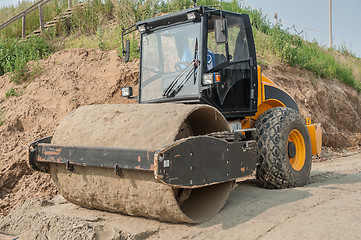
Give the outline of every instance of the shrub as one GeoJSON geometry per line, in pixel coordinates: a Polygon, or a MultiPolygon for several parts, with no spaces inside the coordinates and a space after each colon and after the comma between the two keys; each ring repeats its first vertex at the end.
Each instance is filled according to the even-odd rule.
{"type": "Polygon", "coordinates": [[[50,47],[44,42],[44,40],[38,37],[34,37],[26,41],[19,41],[14,38],[0,39],[0,75],[3,75],[4,73],[11,72],[11,79],[16,82],[18,82],[26,80],[29,74],[27,66],[27,62],[31,60],[38,60],[48,56],[52,51],[50,47]]]}
{"type": "Polygon", "coordinates": [[[13,87],[5,93],[5,97],[8,98],[12,96],[13,96],[17,97],[22,95],[22,91],[21,91],[16,88],[13,87]]]}

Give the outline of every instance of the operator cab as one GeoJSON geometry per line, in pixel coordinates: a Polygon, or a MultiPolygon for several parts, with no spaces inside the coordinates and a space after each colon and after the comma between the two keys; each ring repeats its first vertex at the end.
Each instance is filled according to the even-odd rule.
{"type": "MultiPolygon", "coordinates": [[[[179,102],[186,103],[205,103],[218,108],[227,119],[254,115],[257,110],[257,64],[252,30],[248,15],[228,12],[213,8],[200,6],[138,22],[135,26],[141,34],[140,45],[140,60],[139,103],[179,102]]],[[[129,53],[129,49],[125,48],[125,53],[129,53]]]]}

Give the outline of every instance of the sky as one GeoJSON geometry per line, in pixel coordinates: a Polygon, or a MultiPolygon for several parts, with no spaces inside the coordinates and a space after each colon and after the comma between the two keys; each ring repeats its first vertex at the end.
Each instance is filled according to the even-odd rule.
{"type": "MultiPolygon", "coordinates": [[[[274,15],[276,12],[284,28],[292,28],[288,30],[294,34],[298,33],[305,39],[309,41],[316,40],[320,45],[329,47],[329,0],[239,0],[246,5],[262,10],[271,22],[275,23],[274,15]]],[[[361,0],[332,0],[333,12],[332,11],[333,21],[333,48],[338,49],[342,44],[349,50],[357,56],[361,58],[361,30],[360,26],[361,22],[360,18],[361,0]]],[[[0,0],[0,6],[17,5],[20,0],[0,0]]]]}
{"type": "Polygon", "coordinates": [[[2,7],[12,5],[18,5],[19,0],[0,0],[0,7],[2,7]]]}
{"type": "MultiPolygon", "coordinates": [[[[276,23],[274,16],[276,12],[284,28],[291,28],[294,24],[296,30],[290,29],[289,31],[294,34],[300,33],[302,37],[309,41],[316,40],[320,45],[328,47],[329,45],[329,0],[245,0],[241,0],[244,4],[258,9],[262,9],[262,11],[272,23],[276,23]]],[[[360,18],[361,2],[360,0],[332,0],[333,32],[333,48],[337,49],[343,44],[357,56],[361,58],[361,22],[360,18]]]]}

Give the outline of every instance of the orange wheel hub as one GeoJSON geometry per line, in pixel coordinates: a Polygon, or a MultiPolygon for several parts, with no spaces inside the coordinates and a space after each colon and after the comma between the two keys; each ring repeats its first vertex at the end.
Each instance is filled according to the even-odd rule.
{"type": "Polygon", "coordinates": [[[296,129],[293,129],[290,133],[288,137],[288,155],[290,163],[292,167],[295,171],[300,171],[303,167],[305,163],[306,155],[306,149],[304,139],[300,131],[296,129]]]}

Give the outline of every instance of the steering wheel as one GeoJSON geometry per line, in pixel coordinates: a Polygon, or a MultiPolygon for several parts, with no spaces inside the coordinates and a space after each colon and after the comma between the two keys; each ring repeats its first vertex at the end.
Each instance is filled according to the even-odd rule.
{"type": "Polygon", "coordinates": [[[190,63],[191,62],[180,61],[175,64],[175,69],[178,71],[183,71],[190,63]]]}

